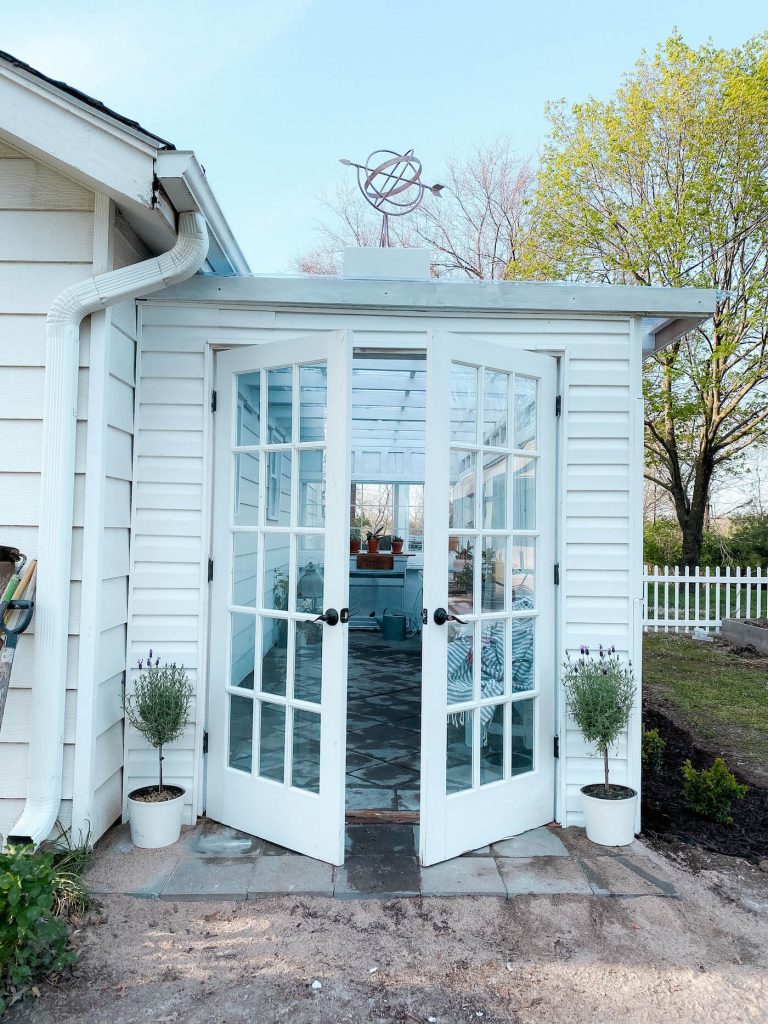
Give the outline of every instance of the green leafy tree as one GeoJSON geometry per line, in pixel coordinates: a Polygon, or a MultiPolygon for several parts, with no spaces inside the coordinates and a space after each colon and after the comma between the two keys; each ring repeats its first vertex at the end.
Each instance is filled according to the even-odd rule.
{"type": "Polygon", "coordinates": [[[548,107],[552,135],[543,155],[528,247],[508,269],[508,276],[661,286],[705,286],[721,291],[714,318],[654,356],[645,376],[646,475],[669,492],[682,533],[682,561],[692,566],[699,562],[710,486],[717,470],[733,464],[748,447],[764,439],[768,418],[768,131],[768,34],[755,37],[740,48],[725,51],[708,44],[693,50],[675,33],[651,56],[644,54],[609,101],[590,100],[569,110],[561,103],[548,107]]]}

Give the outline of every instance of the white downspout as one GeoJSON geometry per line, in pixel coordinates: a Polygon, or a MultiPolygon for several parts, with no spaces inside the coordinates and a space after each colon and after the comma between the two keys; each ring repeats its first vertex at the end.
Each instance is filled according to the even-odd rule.
{"type": "Polygon", "coordinates": [[[76,415],[80,324],[84,317],[100,309],[179,283],[196,274],[208,253],[208,236],[205,219],[197,212],[180,213],[177,241],[169,252],[128,267],[102,274],[64,289],[53,302],[46,319],[46,359],[40,487],[40,514],[35,624],[35,648],[27,797],[23,812],[8,836],[7,842],[40,844],[50,833],[58,817],[62,788],[63,750],[75,464],[76,415]]]}

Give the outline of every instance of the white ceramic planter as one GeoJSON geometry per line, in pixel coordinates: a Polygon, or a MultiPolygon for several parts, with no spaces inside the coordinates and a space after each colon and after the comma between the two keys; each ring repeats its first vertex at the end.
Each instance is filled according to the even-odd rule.
{"type": "Polygon", "coordinates": [[[165,847],[178,841],[180,834],[185,790],[179,796],[173,799],[161,802],[148,802],[132,799],[132,795],[127,796],[128,810],[132,842],[136,847],[150,849],[165,847]]]}
{"type": "Polygon", "coordinates": [[[583,787],[581,793],[582,808],[585,820],[586,833],[589,840],[596,844],[606,846],[623,846],[631,844],[634,839],[637,802],[637,791],[631,790],[632,795],[622,799],[603,799],[586,794],[583,787]]]}

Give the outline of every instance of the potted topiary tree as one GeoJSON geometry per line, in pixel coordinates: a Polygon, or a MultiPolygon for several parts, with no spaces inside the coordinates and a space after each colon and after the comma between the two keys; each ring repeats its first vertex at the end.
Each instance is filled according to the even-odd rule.
{"type": "Polygon", "coordinates": [[[141,787],[128,794],[128,802],[131,837],[135,846],[143,848],[158,848],[175,843],[180,836],[184,789],[175,785],[165,786],[163,779],[163,747],[180,737],[187,724],[190,702],[194,692],[184,668],[171,664],[160,665],[160,659],[150,650],[145,669],[143,659],[138,662],[141,673],[131,693],[124,693],[123,707],[127,720],[159,752],[159,785],[141,787]]]}
{"type": "Polygon", "coordinates": [[[587,646],[581,646],[579,658],[572,661],[569,656],[564,665],[564,684],[568,710],[587,741],[593,744],[604,762],[604,782],[587,785],[580,789],[587,836],[594,843],[607,846],[629,845],[633,840],[636,815],[637,791],[624,785],[611,785],[609,781],[609,748],[614,745],[628,724],[634,701],[636,690],[631,664],[622,663],[612,646],[605,650],[600,644],[598,657],[591,656],[587,646]]]}

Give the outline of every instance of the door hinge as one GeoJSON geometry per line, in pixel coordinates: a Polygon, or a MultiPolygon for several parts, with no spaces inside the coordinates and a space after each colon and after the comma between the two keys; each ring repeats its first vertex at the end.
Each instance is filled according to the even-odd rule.
{"type": "Polygon", "coordinates": [[[212,389],[211,396],[211,412],[214,413],[217,411],[217,393],[216,389],[212,389]]]}
{"type": "Polygon", "coordinates": [[[553,754],[555,759],[559,759],[560,755],[559,736],[555,735],[553,739],[553,754]]]}
{"type": "Polygon", "coordinates": [[[209,749],[208,732],[204,731],[203,735],[203,739],[202,750],[203,754],[207,754],[209,749]]]}
{"type": "Polygon", "coordinates": [[[212,558],[208,558],[208,574],[207,578],[209,583],[213,581],[214,566],[214,562],[212,558]]]}
{"type": "Polygon", "coordinates": [[[557,395],[555,399],[555,414],[557,418],[561,415],[562,405],[562,395],[557,395]]]}
{"type": "Polygon", "coordinates": [[[558,562],[554,566],[554,584],[559,586],[560,582],[560,567],[558,562]]]}

